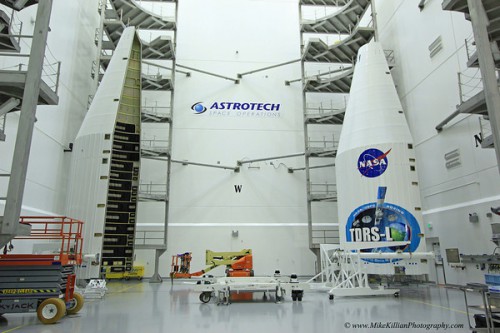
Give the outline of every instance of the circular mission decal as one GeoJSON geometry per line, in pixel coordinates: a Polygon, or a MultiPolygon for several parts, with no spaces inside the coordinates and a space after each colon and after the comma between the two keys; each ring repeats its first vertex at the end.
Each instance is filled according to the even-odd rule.
{"type": "MultiPolygon", "coordinates": [[[[346,241],[351,242],[387,242],[387,247],[360,250],[363,252],[387,252],[392,253],[398,251],[409,252],[413,252],[418,248],[420,241],[420,228],[416,219],[412,214],[402,207],[388,203],[378,204],[373,202],[361,206],[355,209],[349,216],[346,226],[346,241]],[[391,242],[402,242],[409,241],[409,244],[402,246],[391,246],[391,242]]],[[[368,262],[379,263],[387,263],[391,260],[385,259],[362,259],[368,262]]]]}

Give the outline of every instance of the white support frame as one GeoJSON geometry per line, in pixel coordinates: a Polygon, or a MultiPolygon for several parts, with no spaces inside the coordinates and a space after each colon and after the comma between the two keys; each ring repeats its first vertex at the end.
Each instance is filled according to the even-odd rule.
{"type": "MultiPolygon", "coordinates": [[[[356,252],[352,252],[347,249],[342,249],[339,245],[321,244],[320,249],[321,272],[306,282],[311,284],[312,289],[327,290],[331,300],[335,296],[363,296],[390,295],[399,296],[399,289],[385,289],[382,285],[377,289],[372,289],[369,284],[368,275],[362,262],[363,258],[407,259],[416,258],[433,258],[433,252],[417,253],[363,253],[359,251],[366,246],[361,246],[356,252]],[[321,283],[312,283],[316,279],[320,279],[321,283]]],[[[386,246],[381,244],[379,247],[386,246]]],[[[376,246],[370,245],[372,248],[376,246]]]]}

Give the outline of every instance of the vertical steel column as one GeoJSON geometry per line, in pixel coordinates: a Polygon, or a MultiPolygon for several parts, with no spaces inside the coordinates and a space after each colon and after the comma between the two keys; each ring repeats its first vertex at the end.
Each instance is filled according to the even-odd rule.
{"type": "Polygon", "coordinates": [[[306,121],[307,115],[307,104],[305,86],[306,85],[305,78],[305,62],[303,58],[304,46],[304,39],[301,26],[302,18],[302,6],[299,0],[299,23],[300,43],[301,65],[301,85],[303,101],[303,112],[304,140],[304,146],[305,152],[304,156],[306,181],[307,212],[308,240],[309,238],[309,248],[312,252],[316,254],[319,263],[319,258],[318,251],[313,248],[312,221],[312,208],[310,188],[310,167],[308,149],[308,125],[306,121]]]}
{"type": "Polygon", "coordinates": [[[166,181],[165,208],[164,226],[163,245],[163,249],[156,249],[155,254],[155,264],[154,273],[149,281],[151,283],[161,283],[162,279],[159,273],[159,258],[167,249],[168,232],[169,212],[170,190],[170,177],[172,161],[172,148],[173,128],[173,124],[175,85],[176,61],[177,32],[178,14],[178,9],[179,3],[175,0],[175,26],[173,44],[173,54],[171,74],[172,90],[171,89],[170,111],[169,133],[168,146],[168,150],[169,154],[167,162],[166,181]]]}
{"type": "Polygon", "coordinates": [[[374,32],[374,41],[378,42],[379,41],[378,28],[377,14],[375,4],[375,0],[371,0],[371,7],[373,24],[374,32]]]}
{"type": "Polygon", "coordinates": [[[497,81],[494,62],[489,38],[487,28],[489,22],[485,10],[481,1],[473,0],[467,0],[470,13],[474,36],[477,48],[478,57],[483,84],[487,107],[492,130],[497,161],[497,165],[500,173],[500,94],[497,81]]]}
{"type": "MultiPolygon", "coordinates": [[[[28,67],[20,115],[19,123],[8,189],[4,216],[1,227],[1,234],[9,234],[13,237],[19,233],[20,229],[19,218],[21,209],[33,132],[35,120],[36,106],[37,108],[45,52],[52,6],[52,0],[39,0],[28,67]]],[[[4,245],[0,243],[0,247],[4,245]]]]}
{"type": "Polygon", "coordinates": [[[162,278],[159,273],[159,259],[162,254],[166,251],[166,248],[161,249],[157,248],[156,247],[155,252],[154,272],[153,274],[149,281],[149,283],[160,283],[163,281],[162,278]]]}
{"type": "Polygon", "coordinates": [[[100,15],[98,40],[97,41],[97,52],[95,60],[96,64],[96,69],[93,80],[94,81],[93,91],[94,96],[98,88],[99,82],[100,64],[102,49],[104,30],[104,23],[106,12],[106,8],[107,0],[98,0],[98,11],[100,15]]]}

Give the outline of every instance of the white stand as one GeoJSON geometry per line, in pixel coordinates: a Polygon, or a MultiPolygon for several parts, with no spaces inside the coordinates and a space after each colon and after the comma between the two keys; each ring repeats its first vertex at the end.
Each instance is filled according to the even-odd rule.
{"type": "Polygon", "coordinates": [[[368,275],[364,270],[359,257],[359,253],[355,253],[343,251],[335,251],[333,259],[337,262],[340,269],[337,274],[333,275],[332,287],[328,292],[331,300],[335,296],[365,296],[390,295],[399,296],[399,289],[385,289],[382,285],[377,289],[373,289],[369,286],[368,279],[368,275]]]}
{"type": "Polygon", "coordinates": [[[339,245],[325,245],[321,244],[321,265],[322,271],[307,282],[311,283],[315,278],[320,278],[321,282],[318,287],[310,289],[323,289],[327,290],[331,300],[336,296],[365,296],[390,295],[399,296],[399,289],[386,289],[382,286],[376,289],[372,289],[369,285],[368,280],[368,275],[364,270],[359,257],[361,253],[356,253],[342,250],[339,245]]]}
{"type": "Polygon", "coordinates": [[[92,279],[87,285],[83,294],[85,299],[93,299],[97,298],[100,299],[104,297],[107,290],[106,283],[107,282],[103,279],[92,279]]]}

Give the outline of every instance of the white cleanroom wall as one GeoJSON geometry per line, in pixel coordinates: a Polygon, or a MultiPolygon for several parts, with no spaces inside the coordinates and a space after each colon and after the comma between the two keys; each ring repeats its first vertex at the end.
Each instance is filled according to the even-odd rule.
{"type": "MultiPolygon", "coordinates": [[[[428,242],[428,249],[432,251],[432,243],[439,241],[448,283],[484,282],[484,275],[487,271],[475,264],[466,264],[464,268],[455,268],[446,261],[446,248],[458,248],[461,254],[492,254],[495,246],[491,239],[491,223],[500,223],[500,217],[490,213],[490,207],[498,207],[500,182],[494,150],[477,147],[473,136],[480,132],[479,116],[463,114],[456,117],[438,133],[435,127],[456,109],[456,105],[460,103],[460,95],[457,72],[464,73],[469,76],[474,76],[474,69],[468,69],[465,40],[473,35],[471,25],[461,13],[441,10],[442,1],[427,1],[422,11],[415,2],[405,1],[378,0],[377,6],[380,40],[386,49],[394,50],[396,64],[392,72],[415,143],[423,209],[425,234],[432,239],[428,242]],[[450,169],[446,167],[445,153],[458,152],[458,164],[450,169]],[[429,45],[441,37],[442,49],[431,58],[429,51],[429,45]],[[480,221],[471,223],[468,216],[476,212],[480,221]]],[[[436,281],[434,264],[430,265],[430,279],[436,281]]],[[[475,93],[467,87],[470,97],[475,93]]],[[[478,81],[471,81],[470,85],[475,86],[478,81]]]]}
{"type": "MultiPolygon", "coordinates": [[[[206,249],[217,251],[235,251],[250,247],[254,252],[255,274],[268,274],[280,269],[289,273],[310,274],[314,273],[314,257],[308,249],[305,180],[302,172],[288,173],[288,167],[303,167],[303,156],[289,158],[274,158],[270,160],[243,164],[237,171],[191,165],[173,164],[171,172],[169,231],[168,249],[161,262],[168,262],[170,255],[189,251],[193,252],[193,270],[204,267],[206,249]],[[238,232],[238,237],[233,237],[233,230],[238,232]]],[[[190,77],[180,74],[176,75],[172,159],[235,168],[238,162],[269,157],[276,157],[304,152],[302,102],[300,85],[285,85],[285,81],[300,78],[300,62],[243,76],[237,84],[233,81],[182,68],[192,73],[190,77]],[[199,102],[199,111],[193,106],[199,102]]],[[[189,0],[179,3],[176,58],[179,65],[198,69],[236,80],[238,74],[300,58],[298,8],[297,1],[210,1],[189,0]]],[[[160,224],[161,206],[149,203],[150,211],[142,204],[139,213],[139,222],[160,224]]],[[[149,265],[153,260],[144,258],[149,265]]],[[[164,272],[170,267],[160,267],[164,272]]]]}

